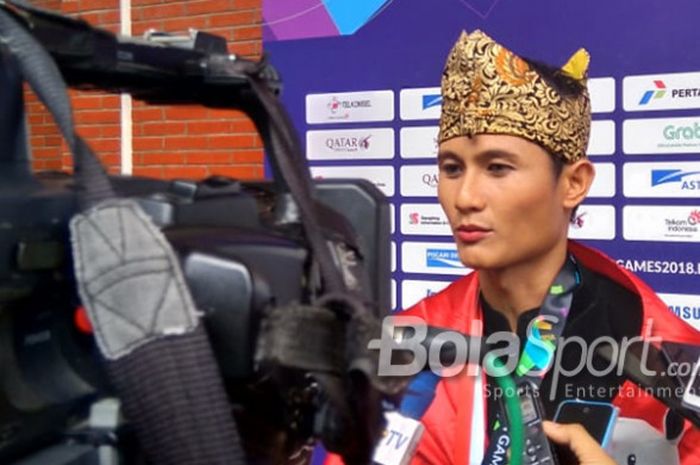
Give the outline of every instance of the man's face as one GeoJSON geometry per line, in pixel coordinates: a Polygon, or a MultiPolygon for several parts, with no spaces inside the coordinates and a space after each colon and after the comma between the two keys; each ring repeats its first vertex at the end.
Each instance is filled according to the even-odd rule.
{"type": "Polygon", "coordinates": [[[550,155],[538,145],[516,136],[482,134],[471,138],[461,137],[450,139],[440,144],[438,157],[439,173],[438,195],[440,203],[448,218],[456,241],[461,261],[467,266],[478,269],[500,269],[534,260],[548,252],[556,244],[567,237],[569,211],[562,204],[564,194],[562,184],[555,176],[550,155]]]}

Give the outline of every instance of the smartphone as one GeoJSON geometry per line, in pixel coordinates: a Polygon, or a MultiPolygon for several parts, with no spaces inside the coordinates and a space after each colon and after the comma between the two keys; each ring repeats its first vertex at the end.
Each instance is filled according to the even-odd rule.
{"type": "Polygon", "coordinates": [[[682,400],[682,405],[695,411],[700,413],[700,356],[697,361],[696,361],[689,380],[686,386],[682,400]]]}
{"type": "Polygon", "coordinates": [[[611,439],[613,430],[619,414],[619,409],[610,403],[602,402],[574,400],[568,400],[560,403],[554,417],[554,421],[558,423],[580,423],[586,430],[603,448],[607,447],[611,439]]]}

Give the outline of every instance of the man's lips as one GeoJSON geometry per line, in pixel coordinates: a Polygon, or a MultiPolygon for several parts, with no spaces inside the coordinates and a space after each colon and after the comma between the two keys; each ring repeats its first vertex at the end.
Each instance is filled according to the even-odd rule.
{"type": "Polygon", "coordinates": [[[463,225],[459,226],[456,230],[456,236],[459,241],[466,243],[474,243],[479,241],[483,239],[488,236],[492,232],[488,228],[477,225],[470,224],[468,225],[463,225]]]}

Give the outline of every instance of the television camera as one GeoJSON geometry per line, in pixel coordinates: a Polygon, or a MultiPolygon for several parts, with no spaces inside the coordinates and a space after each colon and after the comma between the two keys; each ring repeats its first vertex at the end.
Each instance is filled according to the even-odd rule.
{"type": "Polygon", "coordinates": [[[382,401],[402,390],[404,380],[376,377],[375,356],[367,351],[367,341],[378,335],[380,316],[390,307],[389,274],[389,205],[380,191],[363,180],[311,180],[292,127],[278,99],[281,81],[271,65],[230,56],[224,39],[200,32],[183,41],[157,34],[149,40],[123,37],[18,1],[0,3],[0,142],[0,211],[0,462],[21,464],[212,463],[271,463],[308,460],[308,445],[319,438],[328,450],[340,453],[349,465],[367,463],[383,424],[382,401]],[[242,110],[252,119],[263,140],[273,176],[270,181],[248,182],[217,176],[198,181],[109,176],[73,129],[64,81],[71,87],[129,94],[151,104],[191,104],[242,110]],[[22,85],[26,80],[49,109],[74,156],[75,173],[31,173],[22,85]],[[140,269],[139,279],[119,278],[110,305],[127,302],[137,310],[113,308],[89,292],[104,275],[90,275],[86,268],[105,265],[111,252],[120,258],[110,272],[140,269]],[[130,246],[159,251],[174,284],[159,293],[155,271],[143,272],[144,258],[128,262],[130,246]],[[159,323],[169,310],[182,302],[182,323],[159,323]],[[92,241],[76,238],[81,225],[94,226],[92,241]],[[140,321],[149,318],[152,326],[141,328],[140,321]],[[124,207],[107,219],[113,206],[124,207]],[[120,215],[137,212],[129,222],[120,215]],[[85,220],[69,227],[71,217],[85,220]],[[130,236],[136,229],[147,236],[130,236]]]}

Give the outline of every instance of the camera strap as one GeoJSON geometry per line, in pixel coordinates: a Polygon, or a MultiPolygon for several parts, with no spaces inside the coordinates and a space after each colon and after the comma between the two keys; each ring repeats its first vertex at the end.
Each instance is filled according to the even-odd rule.
{"type": "MultiPolygon", "coordinates": [[[[530,323],[527,334],[527,340],[516,367],[516,384],[527,382],[534,386],[536,392],[546,374],[552,366],[557,343],[563,332],[570,310],[574,291],[580,282],[580,274],[574,258],[569,254],[562,268],[553,281],[536,317],[530,323]]],[[[502,406],[496,414],[496,420],[493,425],[489,425],[490,430],[488,446],[481,465],[501,464],[505,465],[509,463],[508,456],[508,451],[510,440],[507,423],[504,419],[504,410],[502,406]]]]}
{"type": "MultiPolygon", "coordinates": [[[[270,119],[269,138],[272,151],[280,168],[280,172],[298,206],[303,226],[322,279],[322,293],[313,305],[336,314],[336,321],[324,328],[317,328],[313,331],[338,335],[337,320],[343,321],[343,341],[337,341],[325,350],[315,352],[321,360],[335,353],[338,343],[343,349],[343,357],[333,363],[336,369],[315,371],[314,376],[323,389],[327,400],[317,431],[328,449],[342,455],[347,465],[369,462],[375,442],[383,427],[382,397],[386,394],[397,394],[406,383],[405,379],[378,376],[377,354],[367,350],[369,341],[381,333],[381,323],[352,286],[359,270],[358,264],[343,260],[345,241],[340,238],[328,238],[321,226],[319,205],[313,198],[311,180],[305,162],[299,159],[300,147],[292,130],[293,126],[280,102],[265,85],[260,75],[265,66],[262,62],[255,64],[240,63],[249,79],[251,87],[270,119]]],[[[286,338],[274,337],[271,332],[268,339],[286,340],[292,349],[303,343],[303,335],[290,333],[288,323],[286,328],[278,326],[278,334],[287,334],[286,338]]],[[[304,359],[296,356],[294,360],[278,351],[279,359],[298,366],[304,359]]],[[[289,355],[301,354],[301,351],[290,350],[289,355]]],[[[321,319],[316,319],[313,325],[318,325],[321,319]]]]}
{"type": "Polygon", "coordinates": [[[248,77],[250,85],[267,113],[272,123],[270,129],[270,141],[273,153],[280,169],[279,175],[284,179],[299,209],[303,226],[314,256],[318,262],[326,293],[342,293],[346,291],[347,287],[338,268],[334,262],[326,240],[321,229],[316,206],[312,193],[310,177],[302,160],[295,159],[301,152],[299,143],[290,129],[293,127],[279,101],[267,88],[260,78],[264,63],[258,63],[251,65],[241,63],[241,66],[248,66],[244,71],[248,77]]]}
{"type": "MultiPolygon", "coordinates": [[[[53,60],[32,35],[25,30],[7,9],[0,8],[0,28],[3,43],[8,47],[15,57],[25,80],[52,115],[70,150],[73,157],[75,173],[75,182],[79,194],[78,198],[81,208],[85,208],[107,198],[115,197],[114,192],[103,167],[90,148],[79,135],[75,132],[71,106],[61,74],[53,60]]],[[[8,2],[6,4],[16,4],[22,8],[32,8],[24,2],[8,2]]]]}
{"type": "Polygon", "coordinates": [[[23,76],[54,118],[74,157],[77,198],[81,212],[71,220],[71,238],[78,291],[90,318],[98,345],[126,416],[135,429],[142,447],[155,465],[198,464],[243,464],[245,460],[222,381],[206,334],[199,319],[176,258],[167,240],[135,202],[116,198],[104,168],[85,142],[76,134],[66,86],[56,65],[45,49],[24,27],[22,22],[41,17],[63,22],[62,17],[28,6],[25,2],[6,2],[0,5],[0,37],[16,58],[23,76]]]}

